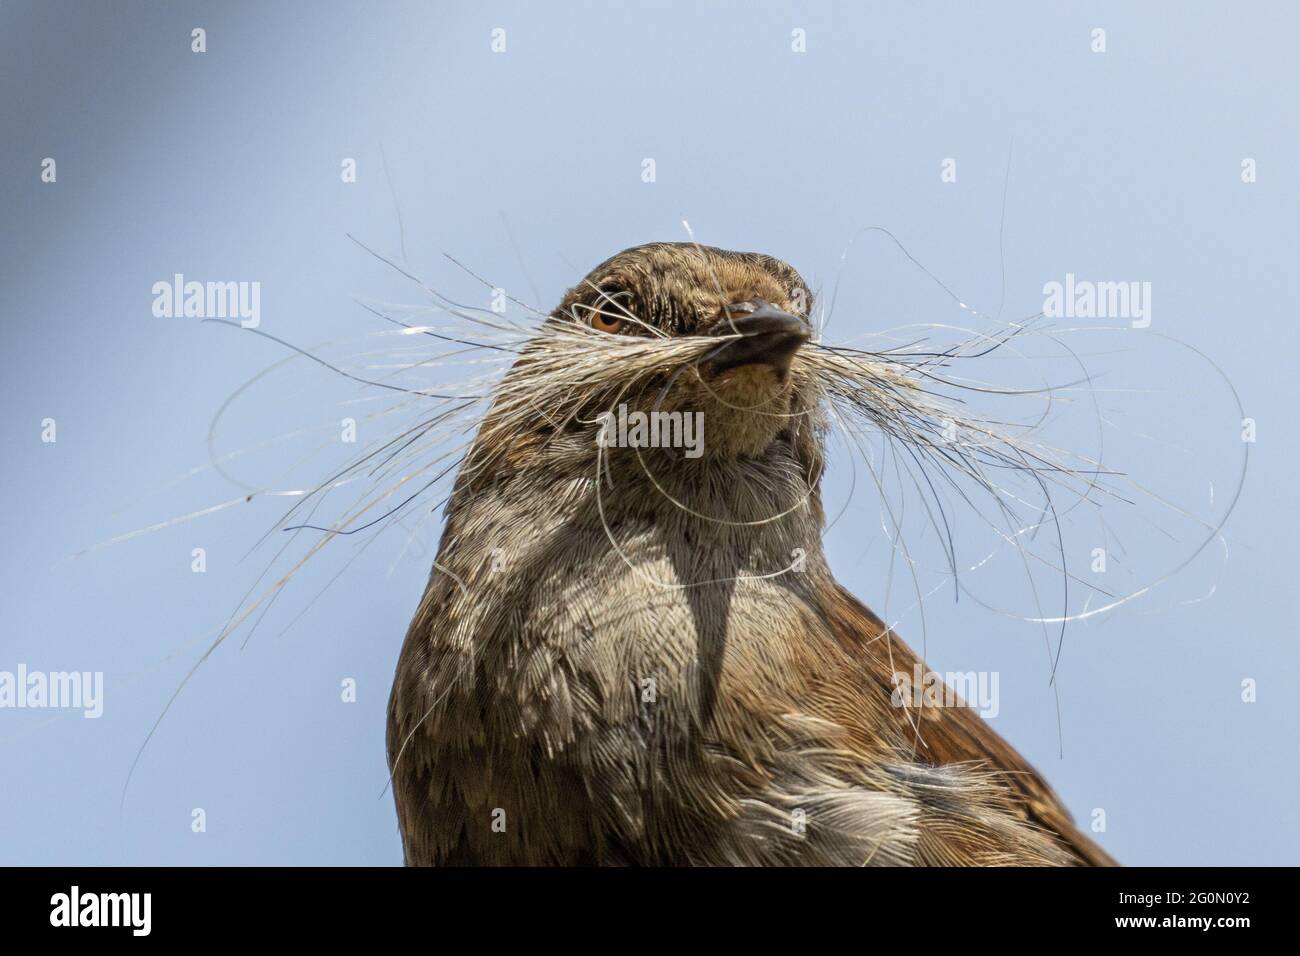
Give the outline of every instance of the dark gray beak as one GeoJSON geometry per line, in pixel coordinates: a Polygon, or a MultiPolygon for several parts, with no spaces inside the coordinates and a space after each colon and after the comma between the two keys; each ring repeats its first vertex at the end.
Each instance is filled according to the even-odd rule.
{"type": "Polygon", "coordinates": [[[748,364],[766,364],[782,375],[788,370],[793,356],[802,345],[811,339],[811,328],[797,316],[783,311],[760,299],[730,305],[726,308],[728,315],[706,331],[711,335],[741,335],[742,337],[726,343],[713,353],[709,361],[718,372],[748,364]]]}

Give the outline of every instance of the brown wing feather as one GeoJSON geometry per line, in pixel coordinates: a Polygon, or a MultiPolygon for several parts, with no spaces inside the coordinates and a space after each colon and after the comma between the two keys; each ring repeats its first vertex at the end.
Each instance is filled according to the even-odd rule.
{"type": "MultiPolygon", "coordinates": [[[[1085,865],[1114,866],[1118,863],[1074,825],[1062,802],[1029,763],[982,720],[974,709],[966,707],[931,707],[898,712],[900,721],[919,718],[920,736],[918,755],[931,764],[976,763],[999,773],[1026,821],[1051,833],[1085,865]]],[[[823,600],[829,623],[839,642],[859,659],[866,659],[871,679],[877,684],[879,694],[893,694],[895,673],[910,673],[920,658],[896,635],[888,633],[884,623],[837,582],[823,600]]]]}

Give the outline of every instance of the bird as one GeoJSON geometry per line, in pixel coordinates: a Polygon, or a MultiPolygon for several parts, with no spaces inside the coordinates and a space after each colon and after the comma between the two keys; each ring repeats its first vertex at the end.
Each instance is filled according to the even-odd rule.
{"type": "MultiPolygon", "coordinates": [[[[1043,777],[968,706],[911,706],[897,694],[897,675],[928,670],[898,634],[836,580],[822,547],[828,372],[844,355],[817,348],[811,322],[813,293],[795,269],[777,258],[681,242],[655,242],[626,249],[604,261],[567,292],[501,379],[454,481],[436,559],[399,655],[388,708],[387,759],[407,866],[1109,866],[1116,861],[1081,831],[1043,777]],[[611,423],[649,420],[651,440],[629,441],[611,423]]],[[[904,389],[876,374],[876,402],[904,389]]]]}

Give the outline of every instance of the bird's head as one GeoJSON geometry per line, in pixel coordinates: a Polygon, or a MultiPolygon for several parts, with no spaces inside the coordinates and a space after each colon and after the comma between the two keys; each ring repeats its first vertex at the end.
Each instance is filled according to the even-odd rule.
{"type": "Polygon", "coordinates": [[[520,445],[520,455],[505,451],[497,460],[524,461],[543,448],[565,448],[570,456],[585,447],[593,462],[603,453],[607,468],[619,458],[687,469],[743,457],[756,458],[787,449],[812,472],[820,472],[817,381],[800,357],[814,335],[809,319],[813,296],[801,276],[787,264],[767,255],[735,252],[689,243],[656,243],[629,248],[600,264],[569,290],[502,382],[483,434],[493,443],[506,439],[520,445]]]}

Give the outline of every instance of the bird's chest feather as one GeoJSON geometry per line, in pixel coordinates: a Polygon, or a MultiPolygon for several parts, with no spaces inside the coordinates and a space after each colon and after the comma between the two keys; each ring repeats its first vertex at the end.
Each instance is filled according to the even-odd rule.
{"type": "Polygon", "coordinates": [[[795,517],[763,527],[719,528],[703,520],[652,521],[608,507],[603,515],[578,514],[558,523],[545,516],[512,516],[515,546],[496,553],[491,572],[474,576],[472,586],[455,590],[444,617],[434,625],[433,655],[441,646],[459,659],[467,646],[477,658],[471,679],[452,692],[475,699],[496,743],[506,747],[533,740],[551,754],[582,743],[583,735],[599,727],[629,722],[685,732],[705,726],[721,695],[760,691],[788,681],[799,658],[824,639],[808,575],[820,567],[820,552],[806,520],[795,517]]]}
{"type": "MultiPolygon", "coordinates": [[[[767,747],[768,729],[754,724],[753,713],[789,714],[805,682],[835,648],[815,603],[814,576],[825,572],[814,513],[795,504],[781,519],[756,524],[733,504],[726,524],[670,512],[649,513],[634,501],[596,504],[576,488],[525,508],[515,494],[481,500],[448,529],[422,608],[413,623],[399,666],[390,719],[390,753],[401,752],[394,787],[410,786],[434,840],[444,833],[479,833],[487,815],[510,805],[544,823],[545,839],[590,846],[594,829],[635,834],[652,825],[653,806],[673,788],[673,766],[720,755],[729,768],[735,748],[767,747]]],[[[739,785],[700,776],[701,800],[739,785]]],[[[499,839],[475,851],[493,853],[510,843],[499,839]]],[[[751,503],[770,517],[773,502],[751,503]]]]}
{"type": "Polygon", "coordinates": [[[419,698],[406,710],[427,714],[418,735],[435,749],[461,750],[470,745],[506,752],[535,748],[548,759],[590,745],[595,733],[628,726],[649,734],[695,734],[707,728],[720,701],[732,695],[775,693],[788,686],[802,658],[819,653],[828,640],[814,601],[812,576],[824,571],[816,514],[799,502],[797,482],[746,497],[718,482],[693,494],[701,516],[654,498],[664,492],[645,488],[595,501],[589,484],[576,483],[526,507],[509,488],[465,511],[445,538],[426,598],[403,653],[407,687],[419,698]]]}

